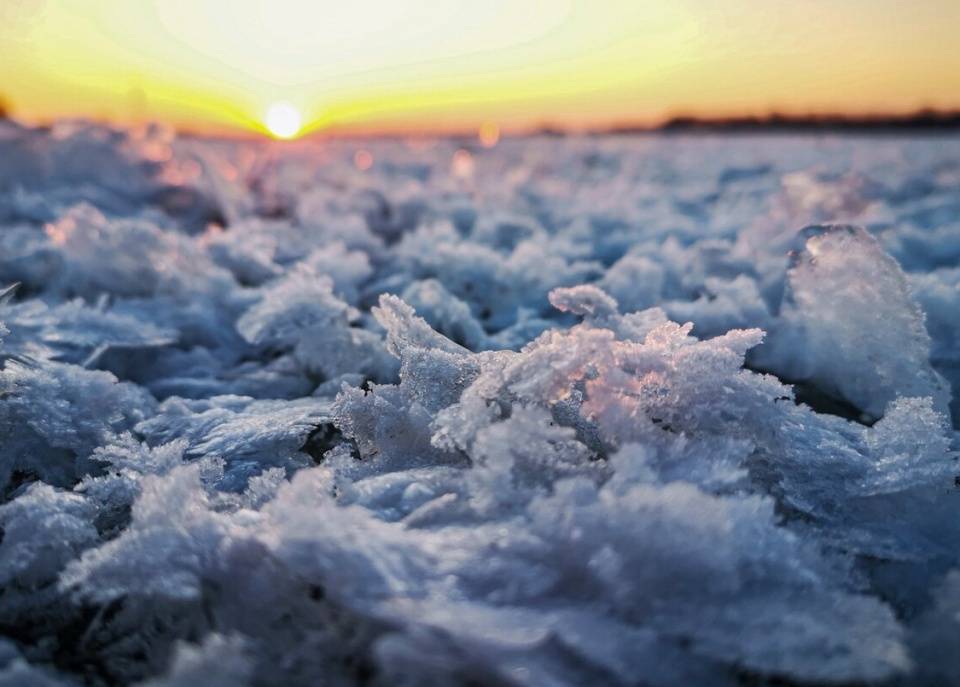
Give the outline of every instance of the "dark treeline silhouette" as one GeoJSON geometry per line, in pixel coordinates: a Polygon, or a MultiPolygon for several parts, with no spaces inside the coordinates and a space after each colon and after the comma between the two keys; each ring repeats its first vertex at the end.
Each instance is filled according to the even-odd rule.
{"type": "Polygon", "coordinates": [[[873,115],[859,116],[836,114],[789,115],[774,113],[764,116],[749,116],[722,118],[710,118],[684,115],[671,118],[657,126],[622,125],[612,127],[600,133],[625,134],[647,132],[681,133],[698,132],[750,133],[777,132],[864,132],[887,133],[910,132],[960,132],[960,110],[944,111],[926,109],[914,113],[899,115],[873,115]]]}

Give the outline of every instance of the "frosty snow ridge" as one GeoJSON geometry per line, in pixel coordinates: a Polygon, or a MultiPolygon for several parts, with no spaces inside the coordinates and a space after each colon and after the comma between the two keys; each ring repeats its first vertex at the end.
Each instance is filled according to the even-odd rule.
{"type": "Polygon", "coordinates": [[[960,339],[960,139],[756,138],[508,138],[489,151],[458,140],[266,144],[180,138],[157,126],[129,133],[71,121],[36,131],[0,121],[0,485],[0,685],[527,685],[960,684],[960,493],[955,489],[960,339]]]}

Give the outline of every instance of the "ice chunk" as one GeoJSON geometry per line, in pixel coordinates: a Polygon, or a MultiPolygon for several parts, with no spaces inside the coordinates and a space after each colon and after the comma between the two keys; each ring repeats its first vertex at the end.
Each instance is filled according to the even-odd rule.
{"type": "Polygon", "coordinates": [[[793,382],[809,382],[829,394],[848,402],[872,418],[881,417],[888,403],[899,397],[932,397],[938,411],[946,411],[950,395],[949,385],[930,365],[931,338],[924,327],[924,314],[911,297],[906,277],[892,258],[885,253],[878,241],[860,228],[842,225],[821,225],[803,230],[804,247],[795,254],[788,276],[789,286],[781,309],[782,323],[774,329],[765,350],[758,351],[758,364],[793,382]]]}
{"type": "Polygon", "coordinates": [[[402,295],[403,300],[408,303],[435,329],[450,339],[474,351],[487,348],[487,335],[465,302],[454,296],[435,278],[415,282],[408,286],[402,295]]]}
{"type": "Polygon", "coordinates": [[[212,687],[242,687],[249,684],[253,667],[245,652],[245,641],[240,636],[225,636],[213,633],[204,638],[200,645],[196,646],[183,642],[178,645],[171,665],[166,675],[140,683],[140,687],[190,687],[199,683],[212,687]]]}
{"type": "Polygon", "coordinates": [[[7,435],[0,452],[0,482],[5,484],[16,471],[31,478],[39,477],[51,485],[68,486],[85,471],[85,461],[97,447],[115,433],[128,430],[153,412],[155,400],[141,388],[129,383],[119,383],[112,374],[54,362],[33,362],[8,359],[0,375],[0,386],[11,390],[0,401],[0,424],[7,435]]]}
{"type": "Polygon", "coordinates": [[[93,299],[103,292],[124,296],[147,296],[158,293],[210,292],[226,287],[231,279],[230,274],[216,267],[188,237],[163,229],[155,223],[143,219],[111,220],[89,205],[79,205],[46,228],[51,245],[62,260],[62,269],[48,289],[68,295],[79,295],[93,299]]]}
{"type": "Polygon", "coordinates": [[[280,467],[291,470],[310,464],[310,456],[305,452],[310,434],[333,420],[329,401],[318,398],[306,398],[295,401],[255,400],[248,397],[222,396],[206,400],[169,399],[161,404],[156,415],[138,424],[136,430],[154,444],[181,441],[187,445],[183,449],[188,459],[214,456],[227,461],[222,487],[236,492],[245,489],[248,478],[270,467],[280,467]]]}
{"type": "Polygon", "coordinates": [[[156,597],[173,600],[195,598],[200,594],[205,570],[215,562],[214,550],[226,535],[225,523],[207,508],[207,497],[200,483],[201,464],[195,464],[174,469],[167,477],[147,476],[141,484],[142,493],[134,504],[131,525],[117,538],[87,552],[68,566],[61,578],[61,585],[89,599],[105,601],[126,596],[156,597]]]}
{"type": "Polygon", "coordinates": [[[379,338],[368,330],[350,325],[358,313],[333,294],[333,281],[306,265],[298,265],[289,274],[265,287],[260,301],[243,314],[237,322],[237,330],[249,343],[284,349],[292,349],[296,357],[309,371],[322,373],[329,378],[349,372],[361,372],[378,379],[390,378],[393,368],[381,346],[379,338]]]}
{"type": "Polygon", "coordinates": [[[98,533],[93,524],[96,506],[81,495],[57,490],[43,483],[34,483],[15,499],[0,506],[0,522],[4,535],[0,548],[0,584],[27,587],[36,587],[53,582],[65,565],[98,540],[98,533]]]}

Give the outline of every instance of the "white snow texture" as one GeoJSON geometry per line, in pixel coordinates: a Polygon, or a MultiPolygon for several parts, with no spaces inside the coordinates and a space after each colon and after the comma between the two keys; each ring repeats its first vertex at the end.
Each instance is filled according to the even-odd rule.
{"type": "Polygon", "coordinates": [[[411,685],[960,685],[960,493],[955,487],[960,378],[960,138],[634,136],[506,138],[489,150],[467,139],[318,141],[282,144],[177,137],[159,126],[124,132],[75,121],[36,130],[0,121],[0,529],[0,686],[12,685],[411,685]]]}

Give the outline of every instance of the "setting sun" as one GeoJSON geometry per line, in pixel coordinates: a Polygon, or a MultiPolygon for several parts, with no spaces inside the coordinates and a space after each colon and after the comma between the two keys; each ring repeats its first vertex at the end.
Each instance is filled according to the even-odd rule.
{"type": "Polygon", "coordinates": [[[266,112],[265,124],[270,133],[277,138],[284,139],[291,139],[301,131],[302,119],[300,112],[292,105],[286,102],[279,102],[271,105],[266,112]]]}

